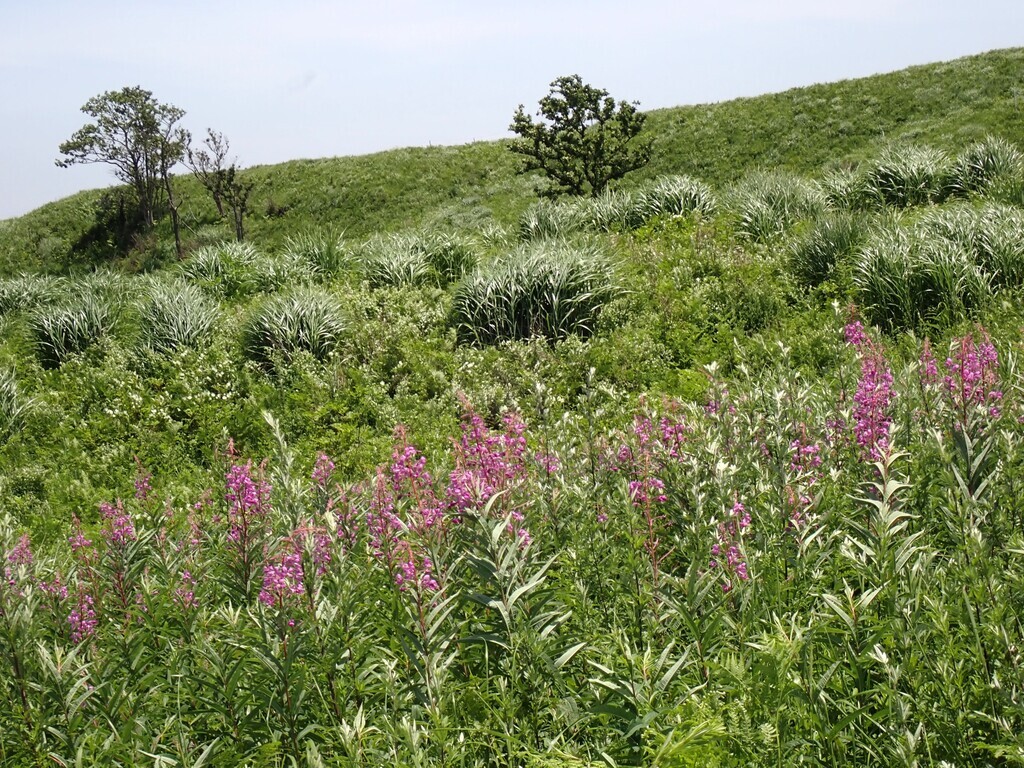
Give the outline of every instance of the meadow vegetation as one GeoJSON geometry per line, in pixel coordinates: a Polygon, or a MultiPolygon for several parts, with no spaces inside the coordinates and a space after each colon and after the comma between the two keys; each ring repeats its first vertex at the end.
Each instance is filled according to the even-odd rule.
{"type": "Polygon", "coordinates": [[[110,193],[82,193],[0,227],[0,765],[365,766],[1007,766],[1024,764],[1024,389],[1021,376],[1024,266],[1024,143],[1015,103],[1024,52],[1016,50],[771,96],[649,114],[652,163],[596,197],[541,199],[500,142],[248,169],[257,209],[240,244],[193,183],[183,179],[180,206],[187,257],[179,261],[165,228],[125,244],[110,193]]]}

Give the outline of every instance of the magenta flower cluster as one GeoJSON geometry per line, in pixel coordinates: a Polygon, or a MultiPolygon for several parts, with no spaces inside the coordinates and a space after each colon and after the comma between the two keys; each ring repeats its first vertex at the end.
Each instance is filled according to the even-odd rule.
{"type": "Polygon", "coordinates": [[[856,321],[847,325],[844,332],[848,343],[856,347],[860,356],[861,370],[854,399],[854,437],[864,459],[880,460],[888,452],[892,420],[890,410],[893,393],[893,380],[892,373],[882,352],[866,334],[860,322],[856,321]]]}
{"type": "Polygon", "coordinates": [[[968,411],[974,406],[982,406],[991,418],[996,419],[1001,415],[999,405],[1003,397],[998,378],[998,354],[987,333],[979,328],[980,339],[976,341],[973,334],[968,334],[954,343],[952,352],[945,362],[946,373],[943,383],[950,402],[957,413],[961,415],[961,423],[966,424],[968,411]]]}
{"type": "Polygon", "coordinates": [[[271,485],[263,479],[262,466],[260,473],[254,477],[252,464],[251,460],[243,465],[233,463],[225,477],[226,485],[225,498],[228,504],[228,540],[234,543],[246,542],[250,539],[254,528],[262,528],[266,525],[270,506],[271,485]]]}
{"type": "Polygon", "coordinates": [[[109,546],[119,549],[122,549],[137,538],[135,528],[130,514],[125,509],[122,501],[118,499],[115,505],[103,501],[99,506],[101,515],[105,522],[103,534],[109,546]]]}
{"type": "Polygon", "coordinates": [[[407,440],[404,430],[400,428],[396,433],[397,440],[390,465],[378,467],[367,517],[367,526],[373,555],[384,562],[399,587],[404,590],[413,584],[427,590],[437,589],[438,585],[432,574],[432,564],[423,551],[426,541],[437,540],[444,522],[442,506],[433,489],[433,480],[426,468],[426,459],[407,440]]]}
{"type": "Polygon", "coordinates": [[[68,617],[72,642],[77,644],[94,635],[98,624],[93,596],[86,591],[80,590],[76,596],[76,602],[68,617]]]}
{"type": "Polygon", "coordinates": [[[736,580],[745,581],[749,579],[749,572],[745,556],[740,546],[742,538],[751,525],[751,517],[741,502],[736,500],[724,521],[720,522],[717,528],[717,538],[711,549],[712,557],[709,561],[709,567],[713,570],[720,570],[723,579],[722,590],[729,593],[735,585],[736,580]]]}
{"type": "Polygon", "coordinates": [[[302,553],[289,541],[276,557],[264,565],[262,586],[258,600],[269,607],[284,609],[299,601],[305,592],[304,576],[302,564],[302,553]]]}

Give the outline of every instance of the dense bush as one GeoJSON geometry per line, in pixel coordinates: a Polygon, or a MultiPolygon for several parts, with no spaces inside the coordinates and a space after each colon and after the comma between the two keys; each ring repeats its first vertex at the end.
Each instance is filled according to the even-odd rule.
{"type": "Polygon", "coordinates": [[[1024,157],[1014,144],[1002,138],[990,136],[985,139],[970,146],[957,156],[950,172],[948,182],[950,193],[954,195],[966,196],[972,193],[984,193],[1000,179],[1018,177],[1024,172],[1024,157]]]}
{"type": "Polygon", "coordinates": [[[289,236],[285,242],[284,251],[290,257],[287,261],[304,263],[313,274],[325,278],[335,276],[353,265],[354,257],[351,249],[347,244],[342,235],[321,231],[313,231],[294,236],[289,236]]]}
{"type": "Polygon", "coordinates": [[[29,401],[22,395],[13,371],[5,368],[0,368],[0,441],[4,440],[11,434],[20,428],[22,424],[29,407],[29,401]]]}
{"type": "Polygon", "coordinates": [[[992,278],[975,262],[974,255],[962,244],[930,232],[925,228],[909,229],[889,226],[878,229],[859,253],[853,276],[857,298],[870,322],[892,331],[945,329],[975,314],[992,294],[992,278]]]}
{"type": "Polygon", "coordinates": [[[345,332],[345,324],[338,302],[332,294],[315,288],[294,288],[285,293],[268,297],[252,309],[242,328],[242,348],[248,359],[265,366],[280,360],[287,362],[300,352],[308,353],[318,360],[324,360],[335,350],[345,332]]]}
{"type": "Polygon", "coordinates": [[[505,340],[529,338],[536,335],[555,340],[575,334],[585,337],[592,333],[601,308],[620,291],[608,258],[596,248],[568,245],[549,241],[508,254],[467,276],[457,288],[453,302],[451,320],[460,341],[478,344],[490,344],[505,340]]]}
{"type": "Polygon", "coordinates": [[[802,236],[794,241],[789,250],[789,261],[791,269],[798,282],[807,287],[815,287],[826,281],[836,280],[838,270],[854,253],[866,237],[868,228],[864,219],[858,215],[846,212],[836,212],[821,218],[802,236]]]}
{"type": "Polygon", "coordinates": [[[194,347],[210,337],[219,318],[219,310],[196,286],[183,281],[168,282],[154,281],[150,286],[148,293],[141,302],[139,308],[142,335],[145,343],[158,352],[170,352],[183,347],[194,347]]]}
{"type": "Polygon", "coordinates": [[[881,153],[879,157],[862,168],[862,192],[865,202],[902,208],[927,204],[941,201],[947,193],[950,174],[950,163],[945,153],[930,147],[909,144],[891,146],[881,153]]]}
{"type": "Polygon", "coordinates": [[[309,281],[313,273],[314,265],[308,253],[290,250],[271,256],[263,254],[250,243],[227,242],[212,246],[205,246],[193,252],[179,268],[179,273],[185,278],[218,297],[236,300],[248,297],[258,293],[271,292],[290,284],[309,281]]]}
{"type": "Polygon", "coordinates": [[[59,303],[36,309],[29,318],[29,326],[40,362],[47,367],[59,366],[73,354],[81,353],[107,335],[112,329],[118,315],[118,306],[102,293],[87,292],[76,299],[67,299],[59,303]]]}
{"type": "Polygon", "coordinates": [[[68,282],[60,278],[29,275],[22,275],[0,280],[0,317],[15,312],[31,310],[52,302],[62,295],[66,294],[69,288],[68,282]]]}
{"type": "Polygon", "coordinates": [[[746,177],[729,191],[728,207],[736,219],[738,232],[744,237],[754,242],[765,243],[780,237],[799,221],[814,218],[822,214],[826,207],[825,195],[818,186],[806,179],[795,175],[778,171],[755,173],[746,177]]]}
{"type": "Polygon", "coordinates": [[[687,176],[670,176],[660,178],[631,193],[624,213],[625,225],[631,228],[638,228],[657,216],[679,216],[695,214],[708,218],[716,212],[717,202],[714,193],[707,184],[687,176]]]}
{"type": "Polygon", "coordinates": [[[443,287],[457,281],[475,266],[478,258],[474,244],[465,237],[435,232],[398,234],[372,239],[364,245],[361,255],[362,270],[372,287],[393,287],[427,285],[443,287]]]}

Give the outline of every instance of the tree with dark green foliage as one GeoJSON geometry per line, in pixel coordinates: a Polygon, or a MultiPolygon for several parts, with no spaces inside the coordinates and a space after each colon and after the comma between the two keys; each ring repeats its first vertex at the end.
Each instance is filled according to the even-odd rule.
{"type": "Polygon", "coordinates": [[[112,166],[118,179],[131,187],[136,194],[140,215],[148,228],[154,225],[160,205],[166,200],[172,216],[179,255],[181,251],[176,203],[171,182],[171,171],[183,158],[191,136],[179,123],[186,113],[178,107],[158,102],[150,91],[137,86],[106,92],[87,101],[81,110],[94,120],[76,131],[59,149],[63,156],[56,161],[59,167],[99,163],[112,166]]]}
{"type": "Polygon", "coordinates": [[[552,194],[595,195],[602,193],[609,183],[646,164],[651,156],[651,142],[637,139],[643,128],[646,115],[638,111],[636,102],[616,102],[607,92],[584,83],[579,75],[558,77],[551,83],[549,94],[540,100],[537,115],[542,119],[534,121],[520,104],[509,129],[520,137],[510,144],[511,151],[524,157],[523,173],[539,169],[553,182],[552,194]]]}

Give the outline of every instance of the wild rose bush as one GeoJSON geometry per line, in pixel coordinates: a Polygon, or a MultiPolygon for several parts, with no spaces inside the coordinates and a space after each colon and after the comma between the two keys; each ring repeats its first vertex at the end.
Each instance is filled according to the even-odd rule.
{"type": "Polygon", "coordinates": [[[998,349],[981,327],[940,351],[926,341],[918,364],[898,367],[880,340],[855,321],[836,335],[847,361],[833,382],[809,384],[780,359],[774,370],[724,381],[712,368],[706,405],[643,401],[620,429],[593,434],[569,418],[541,434],[516,413],[488,419],[468,407],[449,451],[427,455],[399,429],[390,459],[360,483],[339,483],[330,456],[319,455],[306,479],[227,450],[219,485],[183,498],[159,499],[143,467],[131,492],[72,522],[61,546],[39,547],[8,518],[0,528],[3,579],[0,583],[0,764],[319,765],[1011,765],[1024,755],[1024,516],[1021,512],[1021,401],[1014,349],[998,349]]]}

